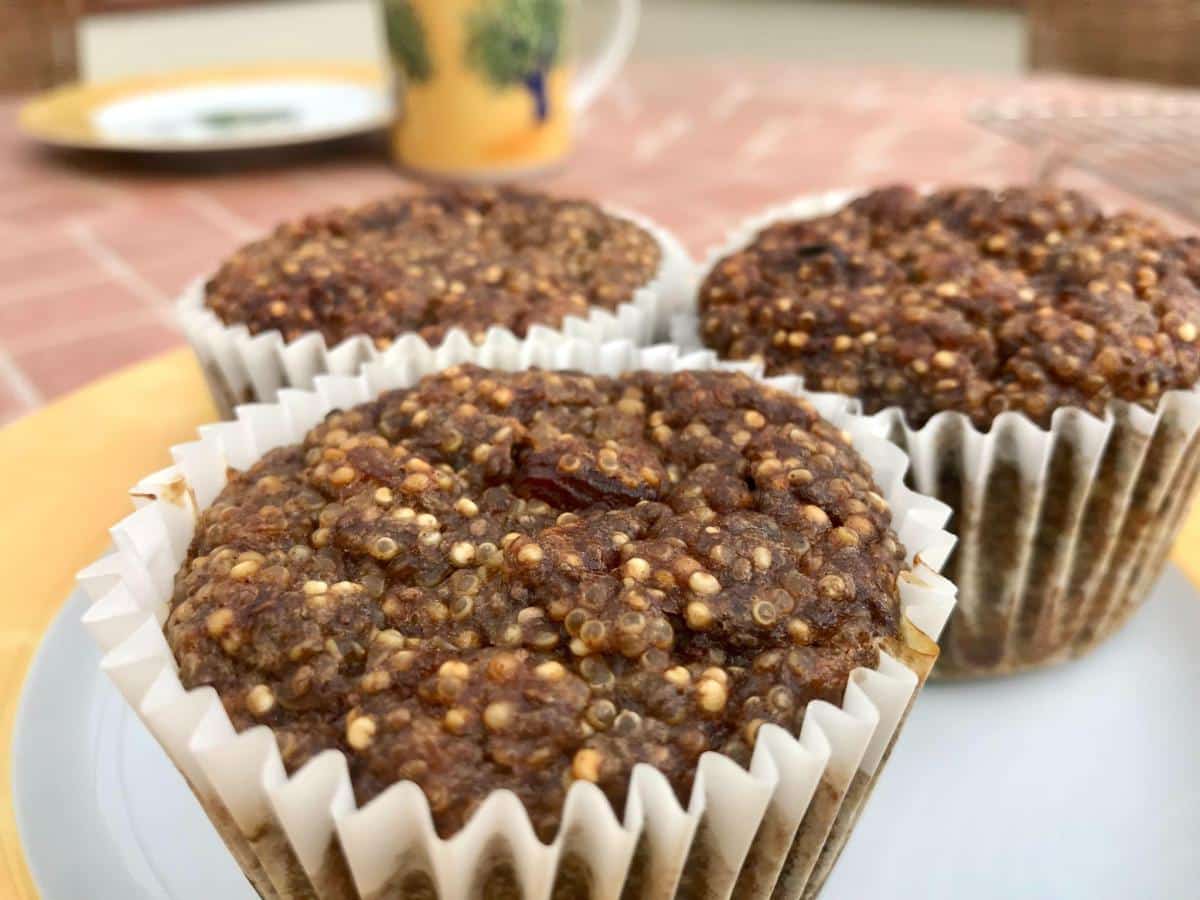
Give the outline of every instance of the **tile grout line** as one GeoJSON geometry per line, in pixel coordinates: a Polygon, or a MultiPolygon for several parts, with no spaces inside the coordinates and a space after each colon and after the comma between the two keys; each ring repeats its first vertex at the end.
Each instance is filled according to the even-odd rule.
{"type": "Polygon", "coordinates": [[[695,128],[690,115],[682,113],[675,113],[667,118],[659,125],[636,140],[631,152],[632,161],[644,166],[658,159],[664,150],[678,142],[695,128]]]}
{"type": "Polygon", "coordinates": [[[214,198],[194,189],[186,189],[179,192],[180,199],[189,207],[211,225],[241,241],[248,241],[262,236],[265,230],[255,226],[214,198]]]}
{"type": "Polygon", "coordinates": [[[40,392],[29,378],[19,367],[11,355],[6,349],[0,348],[0,378],[9,388],[25,410],[31,410],[40,407],[44,401],[40,392]]]}
{"type": "Polygon", "coordinates": [[[760,163],[781,145],[796,122],[796,116],[775,116],[765,120],[755,131],[746,138],[736,153],[743,161],[752,165],[760,163]]]}
{"type": "Polygon", "coordinates": [[[166,305],[167,297],[142,277],[115,252],[105,245],[95,233],[91,225],[85,222],[75,221],[67,224],[66,231],[82,250],[99,264],[120,284],[124,285],[138,298],[146,302],[158,318],[166,324],[173,326],[174,320],[171,311],[166,305]]]}
{"type": "MultiPolygon", "coordinates": [[[[107,266],[100,269],[86,272],[76,272],[47,277],[38,278],[6,286],[0,285],[0,308],[10,305],[36,299],[62,291],[86,288],[93,284],[107,281],[115,276],[107,266]]],[[[148,266],[152,267],[164,264],[174,264],[189,258],[190,249],[185,248],[168,252],[158,253],[148,266]]],[[[93,264],[98,262],[95,255],[85,254],[93,264]]]]}
{"type": "Polygon", "coordinates": [[[730,84],[711,104],[709,111],[712,118],[719,121],[727,119],[750,99],[754,97],[755,93],[754,89],[747,81],[739,79],[730,84]]]}

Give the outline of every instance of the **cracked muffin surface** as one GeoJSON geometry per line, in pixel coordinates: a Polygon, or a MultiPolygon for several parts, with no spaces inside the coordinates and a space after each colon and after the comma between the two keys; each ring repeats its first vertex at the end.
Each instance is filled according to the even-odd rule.
{"type": "Polygon", "coordinates": [[[1038,425],[1048,425],[1055,409],[1071,405],[1101,416],[1110,400],[1124,400],[1153,410],[1164,391],[1193,387],[1200,376],[1200,238],[1177,238],[1156,221],[1130,213],[1107,215],[1079,192],[1016,187],[998,192],[976,188],[952,188],[924,195],[908,187],[890,187],[864,195],[833,214],[808,220],[782,221],[763,229],[750,245],[720,260],[699,290],[701,339],[727,359],[761,359],[769,373],[803,373],[810,388],[860,397],[868,413],[898,405],[915,427],[944,409],[962,412],[983,429],[1005,410],[1021,411],[1038,425]]]}
{"type": "Polygon", "coordinates": [[[540,836],[553,835],[571,782],[595,782],[621,814],[632,768],[643,761],[661,770],[685,802],[700,754],[715,750],[747,765],[761,724],[774,723],[797,734],[809,700],[840,702],[851,670],[877,664],[880,648],[899,634],[898,581],[906,560],[867,464],[807,400],[733,372],[631,373],[615,377],[531,370],[512,374],[461,365],[349,410],[333,412],[298,444],[275,449],[231,481],[200,518],[187,560],[179,572],[165,631],[187,689],[212,684],[238,730],[264,723],[272,728],[289,772],[326,748],[345,751],[357,799],[364,803],[395,782],[409,779],[423,788],[442,834],[456,832],[492,790],[508,788],[521,797],[540,836]]]}
{"type": "Polygon", "coordinates": [[[368,335],[381,350],[406,333],[414,333],[434,344],[457,326],[478,342],[490,326],[502,326],[523,337],[533,324],[559,328],[566,316],[585,317],[593,306],[612,311],[657,276],[662,252],[654,236],[633,222],[609,214],[591,202],[514,189],[452,189],[393,197],[351,209],[335,209],[279,226],[269,237],[238,249],[205,286],[205,304],[227,325],[244,324],[252,334],[278,329],[289,342],[308,332],[319,332],[330,346],[357,335],[368,335]]]}

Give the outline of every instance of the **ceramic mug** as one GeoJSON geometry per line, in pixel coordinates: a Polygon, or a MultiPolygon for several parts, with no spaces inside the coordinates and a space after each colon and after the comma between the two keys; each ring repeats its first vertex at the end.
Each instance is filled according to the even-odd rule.
{"type": "Polygon", "coordinates": [[[595,59],[576,71],[570,57],[569,25],[576,0],[382,0],[388,46],[397,82],[397,114],[391,135],[395,161],[413,171],[459,180],[489,180],[515,177],[545,169],[563,158],[570,148],[572,119],[601,93],[623,65],[634,43],[640,11],[640,0],[615,0],[616,17],[611,31],[595,59]]]}

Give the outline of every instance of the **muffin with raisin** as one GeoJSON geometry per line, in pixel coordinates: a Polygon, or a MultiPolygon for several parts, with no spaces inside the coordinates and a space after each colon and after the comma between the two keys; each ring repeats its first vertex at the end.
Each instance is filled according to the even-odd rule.
{"type": "Polygon", "coordinates": [[[552,881],[561,897],[603,882],[613,890],[745,891],[775,884],[788,894],[814,893],[834,862],[936,652],[933,641],[952,604],[953,589],[930,569],[948,551],[944,508],[902,485],[903,455],[872,435],[869,423],[825,403],[826,419],[805,396],[733,371],[501,371],[468,364],[442,371],[288,430],[306,405],[293,399],[273,441],[263,420],[252,428],[265,455],[226,470],[226,443],[186,454],[195,486],[166,492],[143,514],[177,522],[179,495],[199,505],[190,541],[163,541],[158,553],[180,552],[161,631],[182,704],[211,696],[237,738],[203,753],[194,785],[216,821],[227,807],[238,823],[222,830],[266,896],[302,884],[322,896],[377,895],[380,883],[361,883],[364,833],[386,852],[386,863],[368,865],[396,889],[450,889],[399,836],[429,824],[423,847],[479,846],[459,862],[497,895],[526,866],[519,822],[509,815],[494,841],[461,840],[503,796],[520,802],[532,836],[567,842],[552,881]],[[337,821],[338,836],[313,863],[312,838],[296,839],[336,807],[312,786],[324,783],[333,757],[370,827],[337,821]],[[288,781],[253,803],[244,792],[262,778],[265,741],[288,781]],[[383,821],[407,823],[392,841],[376,839],[383,821]],[[597,855],[614,844],[625,847],[623,861],[597,855]]]}
{"type": "Polygon", "coordinates": [[[841,202],[804,203],[738,240],[708,269],[698,296],[700,338],[725,358],[760,360],[768,373],[800,373],[809,388],[856,396],[866,411],[889,418],[893,437],[913,455],[916,484],[953,506],[960,542],[949,569],[962,594],[938,671],[947,675],[983,674],[1036,666],[1078,655],[1110,633],[1139,605],[1159,572],[1187,503],[1195,471],[1195,386],[1200,370],[1200,244],[1138,213],[1107,214],[1081,193],[1044,188],[956,188],[927,193],[894,186],[841,202]]]}

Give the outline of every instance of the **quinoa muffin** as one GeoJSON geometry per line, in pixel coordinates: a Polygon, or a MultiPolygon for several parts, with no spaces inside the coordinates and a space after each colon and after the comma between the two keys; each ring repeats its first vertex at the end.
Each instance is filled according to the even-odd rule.
{"type": "Polygon", "coordinates": [[[441,835],[454,834],[492,791],[508,788],[522,800],[540,837],[553,837],[572,781],[595,783],[621,814],[633,765],[649,762],[686,802],[700,755],[712,749],[746,765],[765,722],[797,734],[810,700],[840,702],[852,669],[877,665],[881,649],[898,644],[902,626],[897,580],[908,566],[869,466],[806,400],[731,372],[635,373],[614,377],[532,371],[507,374],[463,365],[327,418],[298,444],[273,450],[246,471],[237,473],[201,517],[175,589],[165,630],[185,688],[213,685],[237,730],[270,725],[289,772],[327,748],[345,752],[356,799],[362,804],[400,780],[422,787],[441,835]]]}
{"type": "Polygon", "coordinates": [[[1165,390],[1192,387],[1200,373],[1200,293],[1197,283],[1200,244],[1193,238],[1176,238],[1155,221],[1129,213],[1106,217],[1091,201],[1076,192],[1018,188],[997,193],[981,189],[952,189],[924,195],[904,186],[875,191],[826,216],[802,222],[780,222],[763,230],[753,244],[723,259],[709,275],[699,293],[704,342],[727,358],[761,358],[768,372],[802,373],[810,387],[861,397],[869,413],[897,405],[917,428],[942,409],[962,412],[983,430],[1004,410],[1021,411],[1039,425],[1048,426],[1054,409],[1073,406],[1101,416],[1110,400],[1120,399],[1152,410],[1165,390]]]}
{"type": "Polygon", "coordinates": [[[456,327],[478,342],[490,326],[501,326],[522,337],[533,324],[559,328],[567,316],[585,316],[592,307],[613,311],[656,277],[663,256],[655,236],[633,222],[611,215],[589,202],[512,189],[447,189],[436,192],[393,197],[352,209],[336,209],[279,226],[271,236],[237,250],[205,286],[205,304],[226,325],[244,325],[252,335],[276,330],[289,342],[315,330],[331,347],[351,337],[366,335],[381,350],[402,334],[416,334],[435,345],[456,327]]]}
{"type": "Polygon", "coordinates": [[[1200,374],[1200,241],[1173,235],[1153,219],[1131,213],[1107,215],[1080,193],[1044,188],[955,188],[923,194],[907,187],[890,187],[798,217],[782,216],[714,263],[698,293],[702,342],[727,358],[759,360],[769,373],[801,373],[808,387],[858,397],[867,412],[891,415],[893,438],[912,454],[918,486],[955,507],[959,547],[947,573],[960,587],[960,603],[938,669],[939,674],[984,674],[1034,666],[1079,654],[1110,632],[1138,605],[1160,568],[1194,479],[1196,448],[1192,390],[1200,374]],[[1042,434],[1035,451],[1031,434],[1005,414],[1018,412],[1042,434]],[[982,454],[974,437],[984,433],[993,450],[982,454]]]}
{"type": "Polygon", "coordinates": [[[794,378],[769,386],[717,365],[712,355],[567,340],[548,364],[577,371],[501,374],[472,364],[517,368],[528,348],[453,343],[437,354],[416,354],[400,369],[378,359],[357,379],[321,378],[313,391],[289,391],[274,405],[251,408],[177,451],[178,464],[136,485],[139,510],[112,528],[117,552],[79,575],[93,602],[83,622],[105,654],[103,668],[173,761],[252,884],[263,897],[520,896],[584,897],[816,895],[844,846],[937,655],[937,639],[954,605],[954,587],[937,573],[954,540],[942,527],[949,509],[903,485],[906,459],[840,397],[807,398],[794,378]]]}

